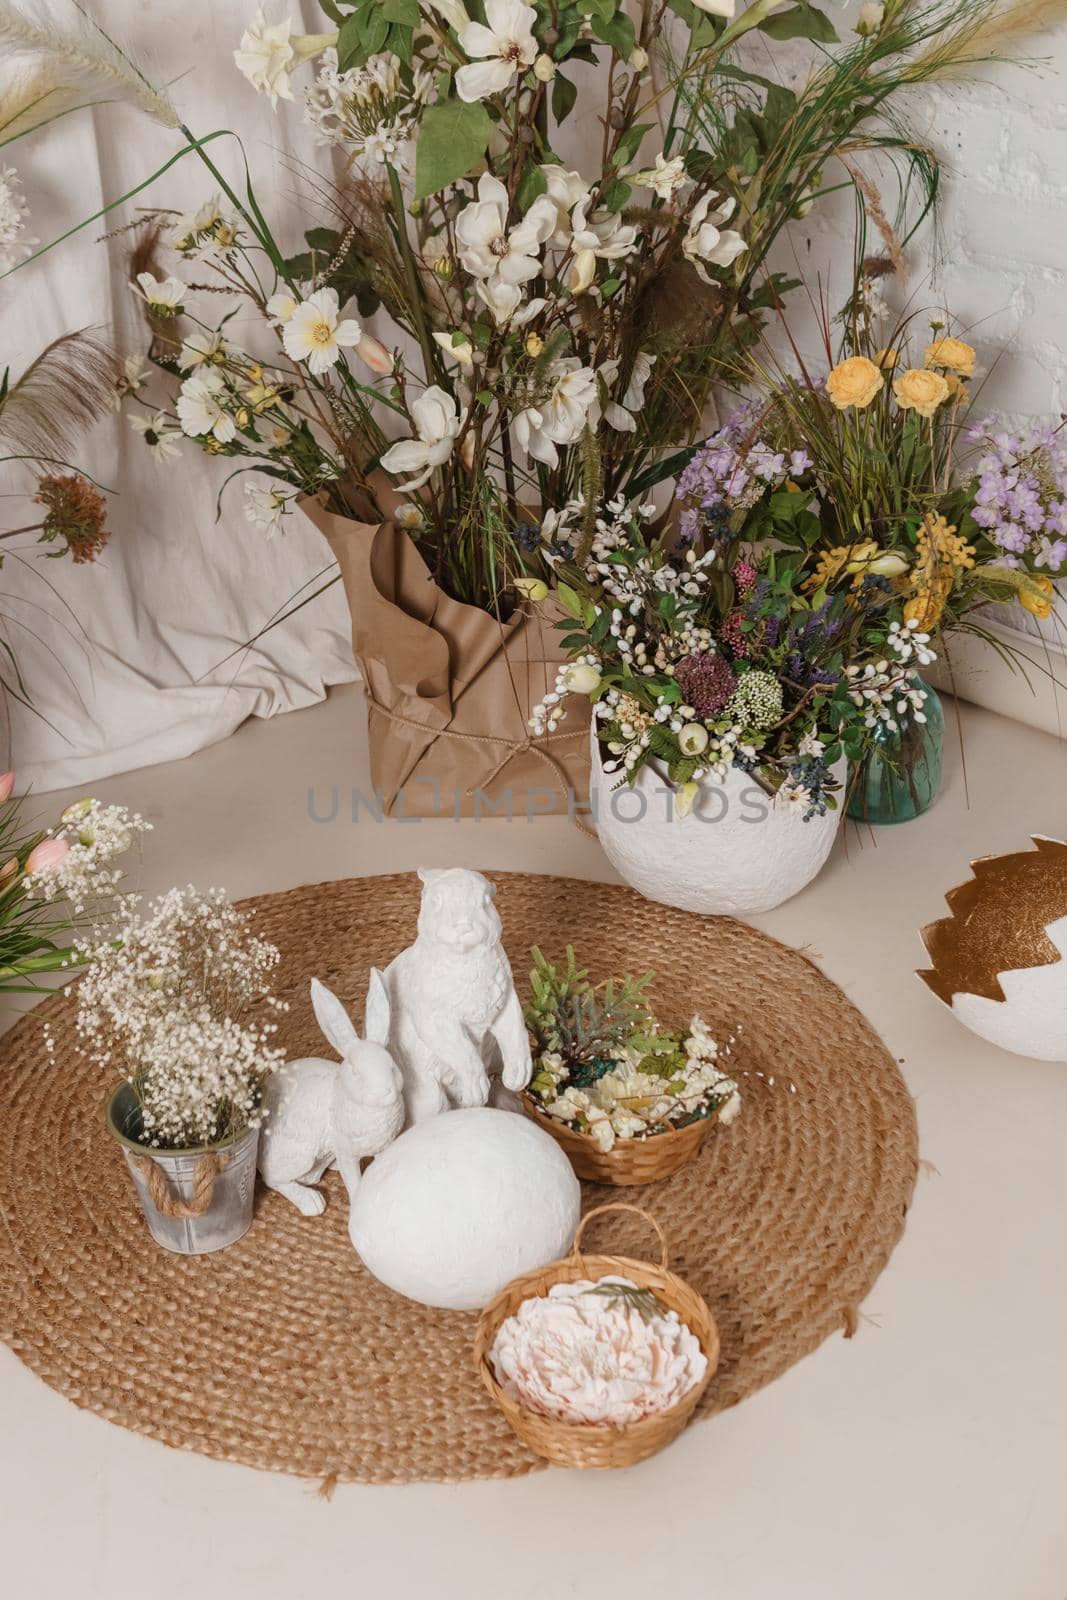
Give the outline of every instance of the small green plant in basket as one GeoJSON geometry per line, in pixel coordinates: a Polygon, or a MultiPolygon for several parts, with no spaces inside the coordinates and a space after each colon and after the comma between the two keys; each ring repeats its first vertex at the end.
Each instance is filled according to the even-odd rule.
{"type": "Polygon", "coordinates": [[[692,1017],[687,1031],[664,1030],[651,1008],[647,992],[654,973],[593,983],[568,945],[564,964],[554,965],[534,946],[529,999],[524,1015],[534,1043],[535,1066],[528,1092],[540,1111],[558,1122],[589,1135],[599,1150],[609,1152],[618,1140],[637,1139],[681,1128],[716,1114],[720,1122],[732,1122],[742,1104],[736,1082],[720,1066],[734,1040],[721,1049],[701,1017],[692,1017]]]}

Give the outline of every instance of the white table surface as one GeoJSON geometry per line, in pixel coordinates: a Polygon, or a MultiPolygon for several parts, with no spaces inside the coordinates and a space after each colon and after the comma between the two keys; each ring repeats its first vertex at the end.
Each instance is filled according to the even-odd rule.
{"type": "MultiPolygon", "coordinates": [[[[558,1600],[564,1596],[701,1600],[1067,1600],[1067,1068],[1008,1057],[962,1030],[912,974],[924,955],[915,930],[944,912],[942,893],[965,877],[972,857],[1024,847],[1029,833],[1065,834],[1067,751],[1053,738],[968,707],[962,709],[969,806],[959,746],[949,732],[945,791],[925,818],[872,835],[851,829],[817,882],[794,901],[755,921],[788,944],[803,945],[868,1016],[902,1066],[918,1106],[922,1155],[937,1171],[921,1177],[903,1240],[866,1303],[858,1336],[837,1338],[737,1409],[691,1428],[666,1454],[624,1474],[544,1473],[515,1481],[380,1488],[341,1485],[328,1504],[306,1483],[173,1451],[74,1408],[0,1347],[0,1591],[16,1600],[131,1600],[194,1593],[204,1600],[388,1594],[396,1600],[558,1600]]],[[[317,708],[246,726],[233,738],[188,760],[101,782],[94,792],[141,808],[154,823],[140,876],[146,893],[188,881],[244,895],[333,878],[444,864],[612,879],[598,845],[564,820],[351,824],[345,801],[353,786],[367,788],[361,691],[351,686],[317,708]],[[326,812],[335,783],[342,798],[337,822],[310,819],[308,789],[326,812]]]]}

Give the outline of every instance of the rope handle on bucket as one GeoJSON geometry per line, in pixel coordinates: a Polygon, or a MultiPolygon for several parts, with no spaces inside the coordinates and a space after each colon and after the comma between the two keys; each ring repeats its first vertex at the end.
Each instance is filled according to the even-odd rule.
{"type": "Polygon", "coordinates": [[[167,1178],[161,1166],[148,1156],[132,1156],[131,1161],[136,1170],[144,1177],[152,1203],[161,1214],[171,1219],[195,1219],[205,1214],[212,1202],[216,1179],[226,1167],[226,1158],[215,1152],[207,1152],[197,1163],[192,1175],[193,1199],[188,1202],[173,1195],[167,1178]]]}
{"type": "Polygon", "coordinates": [[[657,1235],[661,1250],[660,1268],[666,1272],[669,1262],[669,1254],[667,1240],[661,1224],[650,1212],[639,1206],[622,1202],[608,1202],[593,1208],[581,1218],[572,1248],[572,1258],[580,1263],[584,1260],[580,1250],[581,1239],[587,1225],[593,1218],[609,1212],[626,1211],[634,1214],[647,1222],[657,1235]]]}

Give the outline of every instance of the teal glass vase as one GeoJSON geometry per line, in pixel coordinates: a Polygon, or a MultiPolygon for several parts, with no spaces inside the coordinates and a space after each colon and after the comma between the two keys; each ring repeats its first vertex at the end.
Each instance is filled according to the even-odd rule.
{"type": "Polygon", "coordinates": [[[877,826],[890,825],[911,820],[926,811],[935,801],[941,785],[944,729],[943,709],[937,693],[916,675],[912,683],[925,691],[924,722],[917,722],[910,710],[899,718],[897,732],[881,724],[873,732],[873,747],[854,774],[847,814],[851,820],[877,826]]]}

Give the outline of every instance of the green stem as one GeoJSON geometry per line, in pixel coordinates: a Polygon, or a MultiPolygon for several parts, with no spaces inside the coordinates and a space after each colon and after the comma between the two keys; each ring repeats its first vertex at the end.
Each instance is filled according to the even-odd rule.
{"type": "Polygon", "coordinates": [[[396,224],[397,239],[410,295],[415,329],[423,357],[427,382],[432,382],[437,374],[437,365],[434,354],[434,347],[423,315],[421,287],[407,229],[406,218],[407,214],[399,178],[393,166],[387,162],[387,169],[396,224]]]}

